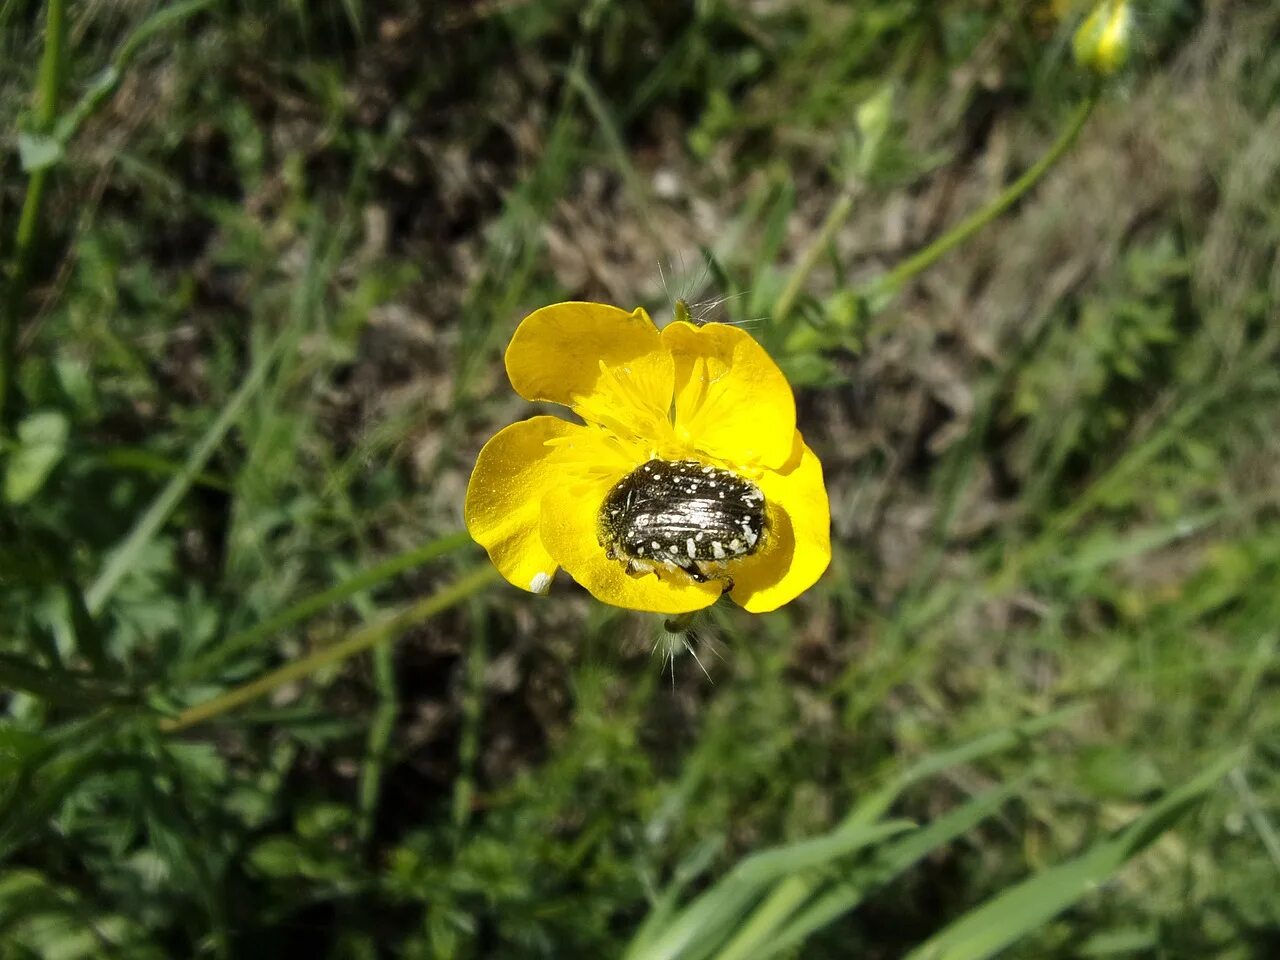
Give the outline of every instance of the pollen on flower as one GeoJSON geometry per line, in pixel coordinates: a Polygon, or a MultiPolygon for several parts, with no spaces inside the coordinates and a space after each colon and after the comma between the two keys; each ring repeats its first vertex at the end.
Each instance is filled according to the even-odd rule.
{"type": "Polygon", "coordinates": [[[731,585],[728,563],[756,552],[765,534],[765,497],[753,483],[733,473],[692,460],[670,461],[652,459],[623,478],[609,491],[599,513],[599,541],[608,556],[625,564],[629,573],[637,575],[681,571],[696,582],[720,579],[731,585]]]}

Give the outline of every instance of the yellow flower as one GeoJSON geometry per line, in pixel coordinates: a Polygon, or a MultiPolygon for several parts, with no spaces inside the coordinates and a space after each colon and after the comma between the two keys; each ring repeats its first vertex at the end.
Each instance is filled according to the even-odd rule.
{"type": "Polygon", "coordinates": [[[1133,14],[1128,0],[1102,0],[1094,8],[1075,33],[1073,40],[1073,51],[1077,63],[1102,75],[1111,75],[1127,63],[1132,43],[1133,23],[1133,14]]]}
{"type": "Polygon", "coordinates": [[[641,307],[631,312],[598,303],[568,302],[541,308],[521,321],[506,352],[506,369],[514,389],[526,399],[567,405],[584,424],[541,415],[505,427],[482,448],[466,492],[466,526],[505,578],[522,589],[545,594],[559,566],[603,603],[673,615],[707,607],[725,592],[750,612],[769,612],[793,599],[819,579],[830,561],[829,507],[820,464],[795,427],[795,406],[790,384],[763,348],[745,332],[728,324],[675,322],[660,331],[641,307]]]}

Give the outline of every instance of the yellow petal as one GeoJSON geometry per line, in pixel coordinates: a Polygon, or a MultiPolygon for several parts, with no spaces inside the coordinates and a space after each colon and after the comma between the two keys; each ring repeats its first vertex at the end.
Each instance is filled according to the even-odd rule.
{"type": "Polygon", "coordinates": [[[623,562],[608,558],[598,538],[598,514],[608,490],[624,475],[624,471],[607,477],[592,477],[563,484],[550,491],[543,500],[541,534],[543,542],[561,566],[595,597],[603,602],[623,608],[669,614],[691,612],[711,605],[721,594],[724,585],[714,582],[697,585],[681,572],[635,575],[626,572],[623,562]]]}
{"type": "Polygon", "coordinates": [[[545,593],[558,566],[544,547],[539,532],[539,517],[543,495],[560,481],[563,469],[556,461],[548,440],[562,440],[587,429],[552,416],[539,416],[507,426],[488,441],[479,454],[468,485],[464,510],[465,522],[470,535],[485,548],[498,571],[515,586],[535,593],[545,593]]]}
{"type": "Polygon", "coordinates": [[[764,613],[776,609],[804,592],[820,578],[830,562],[830,512],[820,461],[804,443],[799,431],[795,431],[792,457],[781,470],[765,472],[755,481],[765,495],[768,529],[763,546],[757,553],[735,564],[731,570],[734,580],[732,598],[751,613],[764,613]]]}
{"type": "Polygon", "coordinates": [[[668,326],[662,333],[663,342],[675,360],[675,432],[678,440],[710,456],[732,464],[779,467],[790,457],[795,429],[795,406],[790,384],[766,351],[745,331],[727,324],[713,323],[697,326],[679,321],[668,326]]]}
{"type": "Polygon", "coordinates": [[[644,436],[669,432],[668,418],[674,379],[673,361],[663,348],[661,335],[642,307],[629,313],[615,306],[584,302],[565,302],[544,307],[528,315],[518,327],[506,352],[506,367],[512,386],[525,399],[550,401],[571,406],[586,419],[609,427],[621,435],[644,436]]]}

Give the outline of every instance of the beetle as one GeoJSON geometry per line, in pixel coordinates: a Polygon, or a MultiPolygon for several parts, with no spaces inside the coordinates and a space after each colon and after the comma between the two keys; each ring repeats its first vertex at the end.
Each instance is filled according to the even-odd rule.
{"type": "Polygon", "coordinates": [[[694,460],[668,461],[654,458],[646,462],[616,483],[605,497],[599,516],[599,542],[610,558],[624,560],[629,573],[636,574],[680,569],[699,584],[714,579],[726,580],[726,589],[732,588],[732,579],[726,575],[727,562],[754,554],[767,534],[765,496],[754,483],[729,471],[694,460]]]}

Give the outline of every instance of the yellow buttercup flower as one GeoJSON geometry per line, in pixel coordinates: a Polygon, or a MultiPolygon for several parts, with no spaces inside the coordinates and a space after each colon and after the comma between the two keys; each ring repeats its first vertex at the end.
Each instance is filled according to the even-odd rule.
{"type": "Polygon", "coordinates": [[[797,597],[820,577],[830,561],[829,507],[820,464],[795,427],[795,403],[789,383],[765,350],[747,333],[728,324],[676,322],[659,331],[642,307],[629,312],[602,303],[568,302],[541,308],[521,321],[506,352],[506,369],[514,389],[527,400],[565,404],[585,422],[579,425],[553,416],[538,416],[504,427],[481,450],[466,493],[466,526],[507,580],[525,590],[544,594],[560,566],[600,601],[630,609],[676,614],[708,607],[725,591],[749,612],[769,612],[797,597]]]}
{"type": "Polygon", "coordinates": [[[1134,16],[1128,0],[1102,0],[1094,8],[1077,30],[1073,39],[1073,51],[1077,63],[1102,75],[1110,75],[1122,68],[1128,61],[1133,38],[1134,16]]]}

